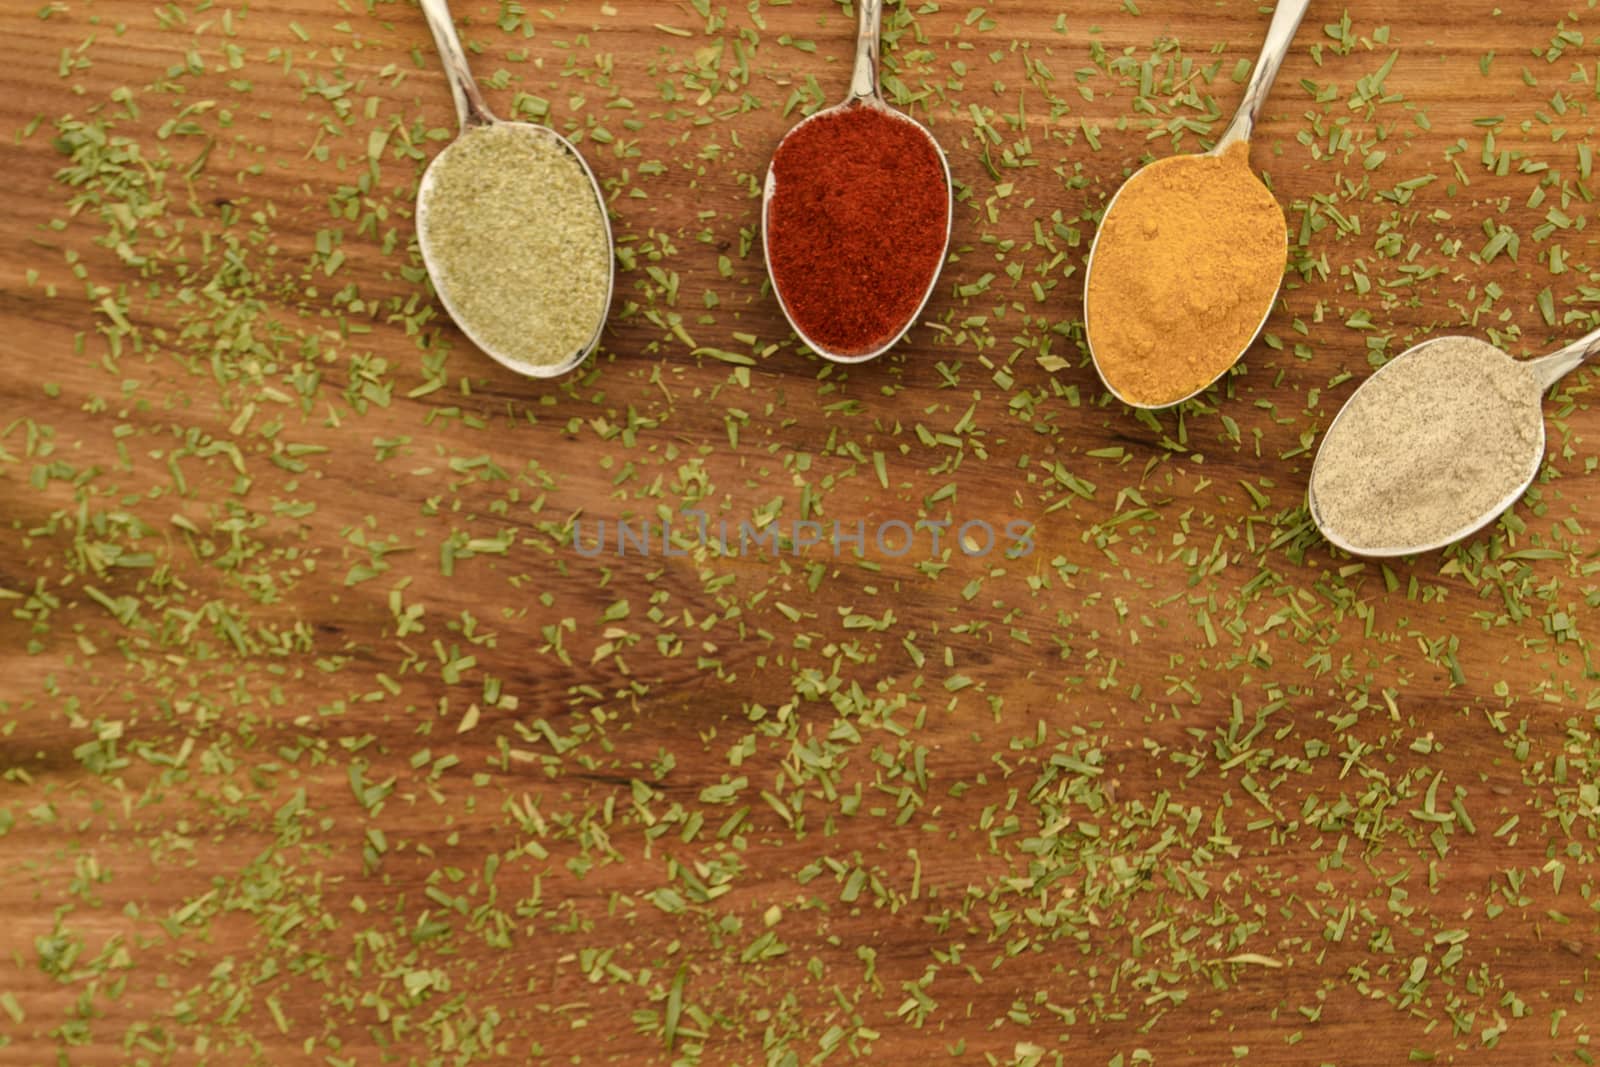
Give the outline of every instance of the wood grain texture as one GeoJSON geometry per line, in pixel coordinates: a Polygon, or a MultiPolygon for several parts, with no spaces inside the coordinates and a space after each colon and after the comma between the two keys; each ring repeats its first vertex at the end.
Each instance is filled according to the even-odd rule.
{"type": "Polygon", "coordinates": [[[409,198],[452,114],[419,11],[407,3],[151,5],[69,1],[0,12],[9,240],[0,246],[0,546],[0,915],[0,1063],[878,1063],[1588,1063],[1600,1011],[1586,995],[1600,950],[1594,877],[1600,685],[1589,639],[1597,617],[1594,372],[1580,372],[1553,396],[1547,469],[1511,523],[1457,550],[1380,568],[1331,553],[1300,508],[1317,436],[1373,363],[1436,331],[1471,332],[1533,355],[1592,328],[1600,260],[1587,228],[1600,18],[1551,3],[1313,6],[1257,135],[1254,158],[1286,208],[1294,249],[1281,305],[1233,378],[1184,412],[1141,421],[1104,397],[1081,346],[1081,266],[1100,206],[1142,159],[1199,147],[1207,124],[1225,122],[1267,19],[1253,2],[910,4],[890,12],[890,79],[945,144],[959,188],[953,256],[925,320],[890,358],[845,372],[796,349],[765,286],[756,234],[760,175],[798,108],[843,96],[853,18],[836,2],[460,4],[457,14],[495,106],[543,117],[580,142],[609,191],[623,261],[601,357],[557,387],[518,379],[471,350],[432,309],[411,245],[409,198]],[[692,506],[733,531],[762,514],[869,530],[865,559],[828,545],[717,554],[679,530],[679,552],[587,553],[599,524],[644,523],[692,506]],[[1031,523],[1031,553],[966,552],[949,532],[899,555],[871,543],[884,522],[1031,523]],[[138,144],[142,161],[62,153],[78,122],[138,144]],[[1486,258],[1502,227],[1519,241],[1486,258]]]}

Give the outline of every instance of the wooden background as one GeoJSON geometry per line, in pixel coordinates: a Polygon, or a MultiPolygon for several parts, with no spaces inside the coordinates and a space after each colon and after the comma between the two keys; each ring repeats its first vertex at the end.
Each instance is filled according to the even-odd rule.
{"type": "Polygon", "coordinates": [[[1229,115],[1268,18],[1253,2],[909,4],[889,15],[890,83],[941,138],[960,186],[953,255],[926,320],[890,358],[844,372],[797,350],[762,285],[755,194],[770,151],[801,110],[843,95],[852,18],[841,4],[618,0],[457,8],[494,105],[549,121],[580,141],[610,193],[622,262],[606,350],[559,385],[518,380],[470,349],[433,310],[409,242],[415,179],[453,120],[420,14],[410,3],[153,4],[61,0],[0,11],[0,102],[9,132],[0,332],[0,679],[0,1063],[591,1063],[1578,1063],[1595,1055],[1597,724],[1594,374],[1577,374],[1550,399],[1551,461],[1513,520],[1458,550],[1380,568],[1331,553],[1300,508],[1316,438],[1369,367],[1433,331],[1471,332],[1532,355],[1590,329],[1597,298],[1588,153],[1600,83],[1600,18],[1552,2],[1312,5],[1253,151],[1289,215],[1294,251],[1282,304],[1230,383],[1180,412],[1139,420],[1106,398],[1080,347],[1081,268],[1099,206],[1141,159],[1197,148],[1229,115]],[[584,555],[572,534],[688,508],[728,522],[1032,522],[1031,555],[915,550],[709,552],[584,555]]]}

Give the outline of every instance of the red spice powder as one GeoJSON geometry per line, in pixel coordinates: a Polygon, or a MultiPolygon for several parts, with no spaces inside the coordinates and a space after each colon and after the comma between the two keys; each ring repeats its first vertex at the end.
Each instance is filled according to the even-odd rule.
{"type": "Polygon", "coordinates": [[[943,163],[926,135],[908,121],[869,106],[857,106],[807,121],[782,143],[773,162],[775,189],[768,208],[766,250],[775,286],[794,323],[817,345],[840,355],[861,355],[882,347],[909,325],[942,264],[949,223],[950,197],[943,163]]]}

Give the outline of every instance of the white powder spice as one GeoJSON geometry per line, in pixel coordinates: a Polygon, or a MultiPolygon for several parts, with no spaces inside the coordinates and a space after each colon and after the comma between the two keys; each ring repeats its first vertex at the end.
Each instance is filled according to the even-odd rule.
{"type": "Polygon", "coordinates": [[[468,130],[432,165],[418,220],[419,235],[429,260],[434,285],[458,325],[481,346],[519,364],[548,368],[562,364],[591,343],[604,322],[611,286],[611,257],[604,209],[581,162],[558,139],[521,124],[497,123],[468,130]]]}
{"type": "Polygon", "coordinates": [[[1511,503],[1511,494],[1537,470],[1544,444],[1541,388],[1533,372],[1487,343],[1469,337],[1441,338],[1416,355],[1400,358],[1382,369],[1358,391],[1326,436],[1313,469],[1312,490],[1324,528],[1355,549],[1373,551],[1439,544],[1488,514],[1511,503]]]}

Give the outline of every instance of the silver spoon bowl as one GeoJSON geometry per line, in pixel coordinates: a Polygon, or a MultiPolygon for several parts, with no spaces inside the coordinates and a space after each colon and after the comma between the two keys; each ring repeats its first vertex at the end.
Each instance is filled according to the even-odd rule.
{"type": "MultiPolygon", "coordinates": [[[[1248,142],[1311,0],[1279,0],[1259,57],[1238,109],[1229,125],[1211,149],[1201,155],[1219,158],[1237,143],[1248,142]]],[[[1201,394],[1223,376],[1259,335],[1270,315],[1277,298],[1276,289],[1271,299],[1264,302],[1260,320],[1248,343],[1217,375],[1184,397],[1157,404],[1137,403],[1122,395],[1108,377],[1090,342],[1090,355],[1100,379],[1110,393],[1127,406],[1147,410],[1158,410],[1180,404],[1201,394]]],[[[1103,217],[1109,217],[1124,192],[1167,160],[1158,160],[1132,175],[1118,190],[1108,205],[1103,217]]],[[[1104,230],[1103,225],[1096,233],[1085,270],[1085,317],[1087,328],[1089,313],[1089,280],[1093,275],[1095,254],[1104,230]]],[[[1288,252],[1286,228],[1285,233],[1285,262],[1288,252]]],[[[1092,336],[1086,327],[1086,337],[1092,336]]]]}
{"type": "MultiPolygon", "coordinates": [[[[1313,465],[1307,499],[1309,511],[1322,535],[1332,544],[1354,555],[1369,558],[1389,558],[1414,555],[1437,550],[1480,532],[1519,500],[1531,485],[1541,466],[1546,448],[1545,427],[1541,416],[1537,440],[1531,443],[1519,471],[1520,481],[1498,501],[1446,536],[1415,543],[1377,546],[1355,544],[1335,525],[1327,520],[1325,501],[1319,500],[1316,490],[1318,469],[1328,442],[1339,434],[1341,422],[1363,392],[1393,373],[1391,369],[1405,361],[1426,359],[1431,349],[1447,338],[1434,338],[1407,349],[1377,371],[1352,394],[1328,428],[1313,465]]],[[[1568,346],[1541,358],[1521,361],[1501,351],[1499,355],[1534,377],[1541,397],[1566,376],[1600,351],[1600,330],[1596,330],[1568,346]]],[[[1395,412],[1395,418],[1400,421],[1408,417],[1407,412],[1395,412]]]]}
{"type": "Polygon", "coordinates": [[[847,364],[863,363],[881,356],[899,342],[921,316],[936,287],[948,251],[953,224],[953,184],[946,156],[931,132],[910,117],[890,107],[883,98],[879,78],[879,56],[883,0],[857,0],[859,11],[858,32],[852,80],[849,94],[844,102],[811,115],[794,126],[785,137],[785,142],[810,123],[829,115],[860,107],[873,108],[914,128],[926,138],[940,160],[947,197],[947,222],[939,268],[935,270],[915,312],[889,340],[872,351],[855,353],[833,351],[809,336],[798,324],[773,273],[768,230],[773,199],[777,187],[774,170],[770,165],[765,179],[762,209],[762,246],[768,274],[788,324],[805,344],[829,361],[847,364]]]}
{"type": "MultiPolygon", "coordinates": [[[[547,138],[573,157],[587,177],[595,198],[596,208],[605,230],[608,268],[607,291],[594,334],[587,342],[558,363],[532,364],[511,357],[481,339],[452,302],[447,286],[435,284],[435,290],[446,311],[472,342],[498,363],[519,374],[535,378],[556,378],[580,366],[599,345],[615,288],[615,244],[601,186],[584,157],[572,143],[552,129],[538,124],[501,120],[490,111],[471,72],[446,0],[420,0],[420,5],[439,52],[455,104],[461,134],[490,125],[514,127],[533,136],[547,138]]],[[[434,182],[435,168],[459,143],[459,139],[444,148],[430,163],[419,184],[416,211],[417,240],[428,272],[437,280],[427,205],[434,182]]],[[[506,300],[516,300],[516,293],[506,293],[506,300]]]]}

